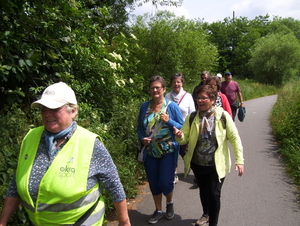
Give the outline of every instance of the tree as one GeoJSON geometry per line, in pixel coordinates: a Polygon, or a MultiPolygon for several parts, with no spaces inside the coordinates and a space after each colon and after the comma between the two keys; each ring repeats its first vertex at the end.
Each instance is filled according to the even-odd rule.
{"type": "Polygon", "coordinates": [[[249,62],[249,68],[253,71],[255,79],[260,82],[275,85],[281,85],[286,82],[290,79],[294,77],[299,76],[300,70],[300,64],[299,60],[300,54],[300,46],[299,42],[296,37],[292,34],[286,34],[278,33],[276,34],[270,34],[262,38],[257,40],[252,50],[252,54],[251,58],[249,62]]]}
{"type": "Polygon", "coordinates": [[[267,34],[269,23],[269,16],[267,15],[265,16],[260,16],[251,21],[244,17],[236,18],[232,19],[228,18],[224,18],[224,21],[220,21],[209,24],[207,23],[204,24],[204,29],[207,29],[209,35],[209,39],[213,44],[217,46],[219,55],[220,55],[219,61],[219,65],[218,72],[224,72],[229,69],[233,74],[242,77],[250,78],[253,77],[253,74],[246,66],[251,56],[250,49],[254,45],[255,40],[267,34]]]}
{"type": "Polygon", "coordinates": [[[187,20],[182,17],[178,18],[172,13],[168,11],[158,11],[155,16],[146,15],[138,17],[136,22],[132,27],[132,32],[137,38],[139,45],[143,50],[143,53],[136,57],[141,60],[138,66],[138,73],[143,75],[146,80],[151,76],[157,74],[167,78],[173,73],[181,71],[188,80],[198,80],[199,78],[195,76],[204,70],[212,70],[215,68],[217,59],[217,51],[215,47],[208,42],[207,37],[205,33],[199,24],[193,21],[187,20]]]}
{"type": "MultiPolygon", "coordinates": [[[[125,28],[125,16],[111,24],[114,14],[109,10],[119,8],[119,12],[123,12],[121,9],[126,1],[117,6],[110,1],[74,1],[62,0],[54,2],[50,0],[40,1],[31,0],[27,1],[12,0],[1,2],[0,55],[1,59],[0,68],[0,79],[1,85],[0,96],[1,100],[0,109],[17,102],[26,108],[46,86],[54,82],[63,81],[71,85],[78,95],[79,103],[88,103],[96,108],[101,112],[104,120],[109,120],[115,107],[106,98],[117,99],[116,93],[123,94],[133,88],[132,93],[136,93],[134,83],[140,80],[139,76],[134,72],[136,61],[130,54],[130,50],[135,51],[135,42],[127,33],[122,33],[120,28],[117,33],[112,27],[125,28]],[[128,84],[126,92],[122,87],[128,84]],[[130,61],[126,60],[130,57],[130,61]]],[[[119,100],[126,101],[124,97],[119,100]]]]}

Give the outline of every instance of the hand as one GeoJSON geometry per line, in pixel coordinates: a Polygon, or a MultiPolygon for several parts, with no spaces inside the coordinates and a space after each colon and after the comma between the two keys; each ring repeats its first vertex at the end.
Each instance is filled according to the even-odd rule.
{"type": "Polygon", "coordinates": [[[173,127],[174,131],[173,130],[174,135],[178,137],[179,138],[181,138],[183,133],[180,129],[179,131],[176,127],[173,127]]]}
{"type": "Polygon", "coordinates": [[[142,140],[143,145],[148,146],[150,145],[151,139],[150,137],[144,137],[142,140]]]}
{"type": "Polygon", "coordinates": [[[244,104],[242,103],[240,103],[240,107],[244,108],[244,104]]]}
{"type": "Polygon", "coordinates": [[[235,168],[238,172],[238,176],[242,177],[241,176],[243,175],[244,171],[244,165],[238,164],[237,163],[235,168]]]}
{"type": "Polygon", "coordinates": [[[161,121],[164,121],[162,122],[167,123],[169,121],[169,117],[168,114],[164,113],[161,113],[160,117],[161,121]]]}

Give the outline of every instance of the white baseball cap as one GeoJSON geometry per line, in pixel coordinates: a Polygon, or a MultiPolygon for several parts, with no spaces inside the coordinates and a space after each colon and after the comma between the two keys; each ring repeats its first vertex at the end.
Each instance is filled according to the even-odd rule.
{"type": "Polygon", "coordinates": [[[217,76],[218,77],[222,78],[222,74],[218,73],[217,76]]]}
{"type": "Polygon", "coordinates": [[[68,103],[77,105],[77,102],[76,97],[74,92],[67,84],[63,82],[59,82],[51,85],[46,88],[43,93],[40,99],[32,103],[31,106],[32,109],[42,105],[48,108],[53,109],[59,108],[68,103]]]}

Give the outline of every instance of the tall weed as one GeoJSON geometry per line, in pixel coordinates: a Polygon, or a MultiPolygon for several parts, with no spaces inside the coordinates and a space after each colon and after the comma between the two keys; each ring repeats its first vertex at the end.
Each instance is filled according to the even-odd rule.
{"type": "Polygon", "coordinates": [[[300,78],[289,82],[280,89],[279,88],[277,101],[273,108],[271,112],[271,123],[274,134],[278,141],[280,149],[279,151],[284,158],[288,168],[288,170],[294,181],[300,188],[300,123],[299,119],[300,115],[300,78]]]}

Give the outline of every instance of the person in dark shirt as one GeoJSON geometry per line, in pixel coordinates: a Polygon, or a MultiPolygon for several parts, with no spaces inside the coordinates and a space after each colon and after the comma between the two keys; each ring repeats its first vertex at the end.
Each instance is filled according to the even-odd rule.
{"type": "Polygon", "coordinates": [[[208,78],[209,74],[209,72],[207,71],[202,71],[200,75],[201,81],[194,89],[192,95],[194,100],[195,106],[196,111],[197,109],[197,98],[196,100],[197,96],[197,91],[201,86],[206,84],[206,79],[208,78]]]}

